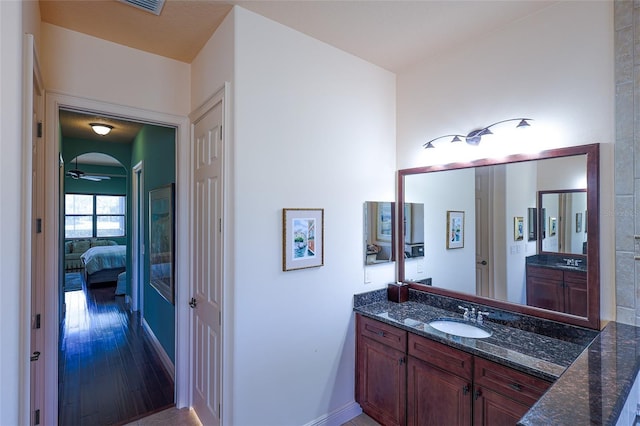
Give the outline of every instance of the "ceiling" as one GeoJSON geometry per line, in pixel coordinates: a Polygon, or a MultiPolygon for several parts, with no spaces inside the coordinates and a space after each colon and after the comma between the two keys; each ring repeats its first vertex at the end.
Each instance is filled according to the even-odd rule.
{"type": "MultiPolygon", "coordinates": [[[[292,28],[395,73],[399,73],[411,66],[450,50],[551,5],[557,1],[537,0],[471,0],[467,1],[449,0],[261,0],[257,1],[231,0],[166,0],[159,16],[125,4],[120,0],[39,0],[42,21],[99,38],[187,63],[192,61],[233,7],[237,5],[292,28]]],[[[140,123],[133,123],[105,117],[101,120],[115,126],[110,135],[102,137],[93,133],[87,123],[99,120],[97,116],[68,111],[61,111],[61,128],[63,137],[92,139],[113,142],[131,142],[141,127],[140,123]]]]}
{"type": "Polygon", "coordinates": [[[234,5],[238,5],[396,73],[426,59],[470,41],[557,2],[549,0],[459,0],[252,0],[166,0],[159,16],[128,5],[119,0],[39,0],[42,21],[124,45],[188,63],[192,61],[234,5]]]}

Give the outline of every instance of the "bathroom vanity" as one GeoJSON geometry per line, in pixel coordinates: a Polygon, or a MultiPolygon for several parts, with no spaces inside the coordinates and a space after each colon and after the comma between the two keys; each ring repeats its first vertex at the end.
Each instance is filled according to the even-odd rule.
{"type": "Polygon", "coordinates": [[[385,289],[354,296],[354,309],[356,320],[356,400],[367,414],[384,425],[450,424],[481,425],[519,424],[523,425],[572,424],[633,425],[638,396],[636,381],[640,365],[637,355],[640,351],[640,328],[611,322],[601,332],[480,305],[473,306],[492,311],[482,326],[491,330],[491,336],[479,339],[460,337],[439,331],[428,324],[439,318],[463,318],[458,306],[467,302],[411,289],[407,303],[388,302],[385,289]]]}
{"type": "Polygon", "coordinates": [[[583,260],[564,256],[534,255],[526,258],[526,299],[528,305],[582,317],[586,317],[588,304],[587,285],[587,271],[583,260]]]}

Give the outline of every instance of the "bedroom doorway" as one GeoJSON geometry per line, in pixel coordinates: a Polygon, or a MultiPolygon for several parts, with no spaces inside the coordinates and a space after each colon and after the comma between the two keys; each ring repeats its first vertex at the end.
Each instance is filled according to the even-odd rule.
{"type": "MultiPolygon", "coordinates": [[[[58,425],[89,424],[120,424],[175,405],[175,369],[172,357],[175,345],[173,332],[169,341],[160,342],[153,320],[144,316],[144,284],[145,192],[141,161],[135,160],[146,151],[139,145],[152,138],[169,139],[164,145],[163,156],[171,163],[175,163],[175,128],[127,121],[111,116],[60,109],[62,157],[64,161],[59,203],[61,215],[60,239],[64,247],[63,262],[65,279],[72,271],[77,287],[63,288],[62,298],[66,307],[66,314],[60,328],[58,425]],[[75,120],[87,121],[87,116],[93,121],[110,124],[114,133],[125,130],[127,140],[108,141],[103,137],[75,135],[75,120]],[[114,249],[124,248],[120,254],[124,260],[122,264],[112,257],[114,249]]],[[[160,178],[174,182],[176,178],[173,169],[161,163],[160,178]]]]}

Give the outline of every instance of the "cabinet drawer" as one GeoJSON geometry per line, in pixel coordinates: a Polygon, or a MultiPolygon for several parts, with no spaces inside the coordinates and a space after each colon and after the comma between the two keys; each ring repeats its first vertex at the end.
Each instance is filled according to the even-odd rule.
{"type": "Polygon", "coordinates": [[[357,317],[358,334],[365,336],[396,349],[406,352],[407,336],[407,332],[398,328],[358,314],[357,317]]]}
{"type": "Polygon", "coordinates": [[[563,271],[559,269],[548,268],[535,266],[531,265],[526,265],[526,272],[527,276],[534,276],[546,279],[559,281],[563,281],[563,271]]]}
{"type": "Polygon", "coordinates": [[[476,357],[475,362],[475,373],[474,382],[476,387],[485,387],[493,390],[503,395],[530,406],[534,404],[550,386],[551,383],[535,377],[484,359],[476,357]]]}
{"type": "Polygon", "coordinates": [[[431,340],[420,336],[409,333],[409,343],[408,354],[412,356],[460,377],[471,380],[472,374],[473,355],[467,353],[431,340]]]}

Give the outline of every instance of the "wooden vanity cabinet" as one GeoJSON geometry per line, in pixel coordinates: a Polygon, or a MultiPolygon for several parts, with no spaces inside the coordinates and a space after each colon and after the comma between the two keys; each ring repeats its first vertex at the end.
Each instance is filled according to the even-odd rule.
{"type": "Polygon", "coordinates": [[[579,316],[587,316],[587,272],[569,271],[532,265],[526,265],[526,283],[527,305],[571,314],[579,316]]]}
{"type": "Polygon", "coordinates": [[[383,323],[357,314],[356,319],[357,334],[356,399],[365,413],[383,425],[438,425],[457,426],[486,425],[490,426],[515,425],[518,421],[549,387],[551,383],[513,369],[383,323]]]}
{"type": "Polygon", "coordinates": [[[447,425],[454,426],[459,425],[470,426],[472,413],[471,398],[473,356],[434,341],[413,334],[409,334],[407,390],[407,425],[411,426],[426,425],[447,425]]]}
{"type": "Polygon", "coordinates": [[[475,356],[474,377],[474,390],[473,394],[474,402],[474,425],[489,425],[493,426],[510,425],[515,425],[551,385],[551,383],[493,362],[475,356]]]}
{"type": "Polygon", "coordinates": [[[357,352],[356,381],[356,399],[365,413],[383,425],[406,425],[406,383],[407,371],[406,356],[407,332],[397,328],[357,314],[356,319],[357,333],[356,348],[357,352]]]}

